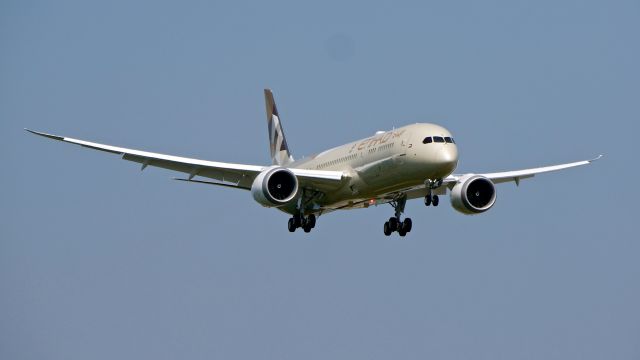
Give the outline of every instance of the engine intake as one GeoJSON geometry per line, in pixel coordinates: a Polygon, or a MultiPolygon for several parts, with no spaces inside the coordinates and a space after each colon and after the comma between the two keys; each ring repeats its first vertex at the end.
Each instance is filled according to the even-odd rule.
{"type": "Polygon", "coordinates": [[[496,200],[496,190],[493,182],[489,179],[483,176],[470,174],[464,176],[458,181],[451,191],[451,204],[456,210],[465,214],[476,214],[484,212],[490,209],[494,204],[496,200]]]}
{"type": "Polygon", "coordinates": [[[277,207],[287,204],[295,198],[298,192],[298,179],[290,170],[280,167],[272,167],[260,173],[255,179],[251,188],[252,196],[257,202],[266,207],[277,207]]]}

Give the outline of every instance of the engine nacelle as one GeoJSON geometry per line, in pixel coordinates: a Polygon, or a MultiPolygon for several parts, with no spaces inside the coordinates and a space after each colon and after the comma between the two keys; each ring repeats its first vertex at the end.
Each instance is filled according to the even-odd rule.
{"type": "Polygon", "coordinates": [[[294,199],[298,192],[298,179],[290,170],[280,167],[272,167],[260,173],[254,180],[251,189],[252,196],[257,202],[266,207],[277,207],[285,205],[294,199]]]}
{"type": "Polygon", "coordinates": [[[479,175],[469,174],[462,176],[451,191],[450,197],[452,206],[458,211],[465,214],[476,214],[484,212],[490,209],[494,204],[496,200],[496,190],[493,182],[489,179],[479,175]]]}

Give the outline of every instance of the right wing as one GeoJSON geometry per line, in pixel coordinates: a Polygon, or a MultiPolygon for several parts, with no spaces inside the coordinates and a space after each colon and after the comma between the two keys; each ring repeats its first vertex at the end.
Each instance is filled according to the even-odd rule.
{"type": "MultiPolygon", "coordinates": [[[[140,163],[143,171],[147,166],[159,167],[188,174],[188,178],[183,180],[216,185],[235,187],[245,189],[250,189],[254,179],[261,172],[269,168],[268,166],[228,163],[210,161],[162,154],[102,144],[24,129],[31,133],[56,140],[70,143],[93,149],[121,155],[122,159],[140,163]],[[196,175],[217,180],[216,182],[192,180],[196,175]]],[[[329,188],[336,188],[341,185],[343,179],[347,176],[341,171],[325,171],[290,168],[300,181],[302,187],[314,187],[319,186],[329,188]]]]}

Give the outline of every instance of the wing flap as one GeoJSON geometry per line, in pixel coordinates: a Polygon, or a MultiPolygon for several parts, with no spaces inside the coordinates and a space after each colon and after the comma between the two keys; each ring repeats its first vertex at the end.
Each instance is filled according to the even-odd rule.
{"type": "Polygon", "coordinates": [[[199,180],[187,179],[178,178],[174,178],[174,180],[192,183],[195,183],[211,185],[226,187],[237,188],[245,189],[246,190],[250,190],[250,187],[247,187],[240,184],[234,183],[230,183],[216,182],[199,180]]]}

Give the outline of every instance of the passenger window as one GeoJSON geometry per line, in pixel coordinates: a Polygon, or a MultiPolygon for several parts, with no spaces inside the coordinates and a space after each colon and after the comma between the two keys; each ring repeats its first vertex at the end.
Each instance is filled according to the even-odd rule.
{"type": "Polygon", "coordinates": [[[439,143],[444,143],[444,141],[443,137],[435,136],[433,137],[434,141],[434,142],[439,143]]]}
{"type": "Polygon", "coordinates": [[[423,141],[423,144],[433,143],[431,142],[433,141],[431,137],[425,137],[423,141]]]}
{"type": "Polygon", "coordinates": [[[450,137],[446,137],[444,138],[446,143],[453,143],[452,138],[450,137]]]}

